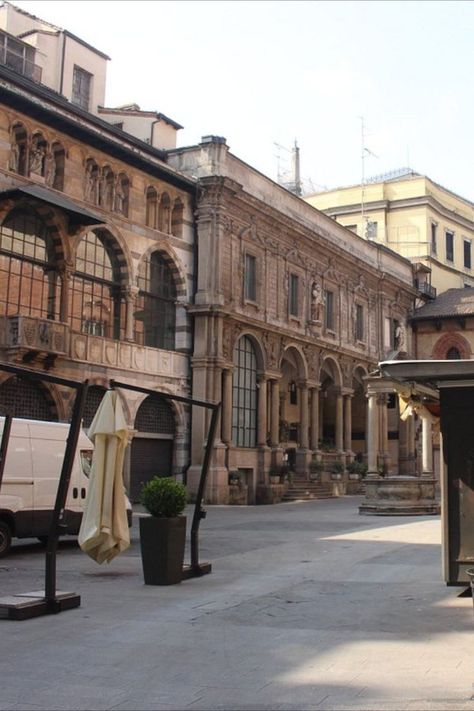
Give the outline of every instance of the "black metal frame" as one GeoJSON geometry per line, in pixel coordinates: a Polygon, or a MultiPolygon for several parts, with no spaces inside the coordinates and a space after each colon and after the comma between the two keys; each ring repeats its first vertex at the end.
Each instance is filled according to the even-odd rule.
{"type": "MultiPolygon", "coordinates": [[[[76,389],[76,395],[58,487],[54,509],[48,536],[45,565],[45,589],[43,598],[38,598],[38,602],[29,606],[28,615],[12,617],[18,619],[45,614],[57,613],[64,609],[76,607],[80,604],[80,597],[67,593],[69,602],[65,603],[64,596],[57,596],[56,587],[56,559],[59,535],[64,528],[65,504],[76,450],[82,423],[82,417],[89,383],[88,379],[82,382],[67,379],[41,372],[10,364],[0,363],[0,370],[13,374],[17,377],[32,381],[43,381],[76,389]]],[[[7,415],[0,448],[0,486],[2,480],[12,421],[12,415],[7,415]]],[[[2,604],[0,598],[0,609],[2,604]]]]}
{"type": "Polygon", "coordinates": [[[110,388],[118,388],[131,390],[149,395],[159,396],[169,400],[179,401],[194,406],[202,407],[212,411],[211,420],[209,426],[204,456],[196,499],[190,536],[191,548],[191,565],[184,568],[182,578],[199,577],[212,571],[210,563],[199,564],[199,522],[206,517],[206,512],[202,507],[202,501],[215,437],[217,424],[221,403],[216,404],[162,392],[132,385],[111,379],[110,388]]]}

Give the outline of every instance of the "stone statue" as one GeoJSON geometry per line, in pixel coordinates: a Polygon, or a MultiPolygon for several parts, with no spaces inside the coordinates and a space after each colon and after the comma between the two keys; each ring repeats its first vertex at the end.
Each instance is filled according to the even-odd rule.
{"type": "Polygon", "coordinates": [[[95,167],[92,163],[88,163],[86,167],[85,180],[84,200],[95,203],[96,201],[97,178],[94,172],[95,167]]]}
{"type": "Polygon", "coordinates": [[[53,152],[48,152],[45,157],[44,162],[44,172],[45,182],[49,187],[53,187],[56,175],[56,161],[53,152]]]}
{"type": "Polygon", "coordinates": [[[318,322],[322,321],[322,311],[325,304],[325,300],[324,295],[322,291],[321,286],[318,282],[314,281],[312,286],[311,299],[311,320],[314,322],[318,322]]]}
{"type": "Polygon", "coordinates": [[[395,330],[395,342],[394,344],[396,349],[400,351],[405,344],[405,335],[406,337],[405,327],[403,323],[399,322],[395,330]]]}
{"type": "Polygon", "coordinates": [[[124,193],[122,182],[120,178],[117,178],[115,188],[115,211],[123,214],[124,210],[125,200],[125,191],[124,193]]]}
{"type": "Polygon", "coordinates": [[[19,171],[20,148],[17,142],[13,141],[11,148],[9,160],[9,169],[14,172],[18,173],[19,171]]]}
{"type": "Polygon", "coordinates": [[[43,161],[45,154],[45,148],[37,144],[36,144],[32,146],[30,154],[30,161],[29,163],[30,173],[34,173],[38,175],[42,175],[43,169],[43,161]]]}

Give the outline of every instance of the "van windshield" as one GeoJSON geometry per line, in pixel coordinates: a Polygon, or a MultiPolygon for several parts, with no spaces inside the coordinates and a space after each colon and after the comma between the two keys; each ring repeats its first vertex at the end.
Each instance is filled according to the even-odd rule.
{"type": "Polygon", "coordinates": [[[92,458],[93,450],[81,450],[80,453],[81,464],[83,472],[89,478],[91,469],[92,462],[92,458]]]}

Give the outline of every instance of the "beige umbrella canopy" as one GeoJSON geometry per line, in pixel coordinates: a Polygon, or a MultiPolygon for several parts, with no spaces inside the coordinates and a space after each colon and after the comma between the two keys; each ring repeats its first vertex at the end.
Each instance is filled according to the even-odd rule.
{"type": "Polygon", "coordinates": [[[123,483],[123,470],[124,452],[131,436],[126,424],[120,399],[116,391],[110,389],[104,396],[87,434],[94,444],[90,481],[84,512],[78,539],[81,549],[100,564],[105,561],[109,562],[124,550],[130,546],[130,536],[127,518],[125,489],[123,483]]]}

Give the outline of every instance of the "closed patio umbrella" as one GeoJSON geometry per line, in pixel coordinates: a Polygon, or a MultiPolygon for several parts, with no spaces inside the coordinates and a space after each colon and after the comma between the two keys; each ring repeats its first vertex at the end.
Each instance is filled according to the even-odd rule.
{"type": "Polygon", "coordinates": [[[123,469],[124,455],[130,434],[126,424],[120,399],[116,391],[110,389],[104,396],[87,434],[94,444],[90,480],[84,512],[78,539],[81,549],[100,564],[105,561],[109,562],[117,555],[130,546],[130,536],[127,518],[125,489],[123,483],[123,469]]]}

